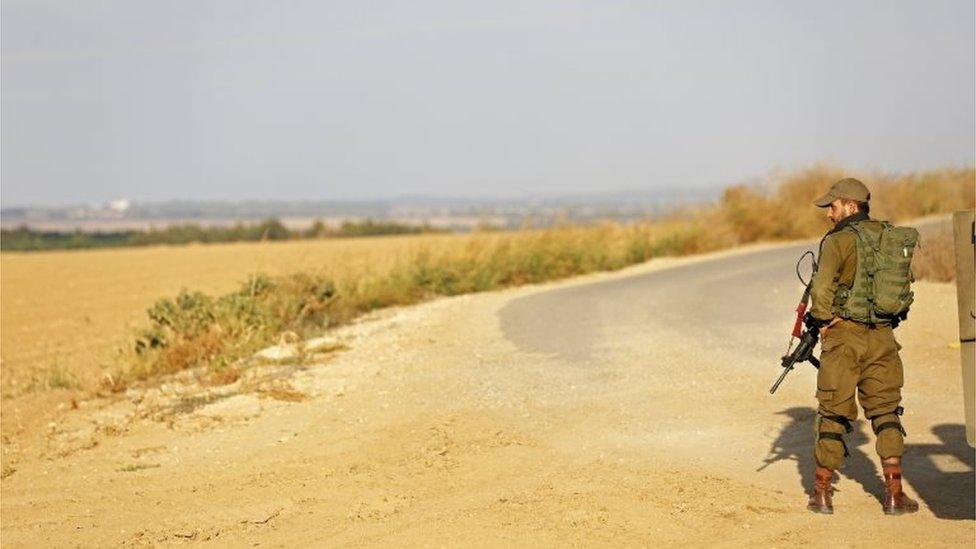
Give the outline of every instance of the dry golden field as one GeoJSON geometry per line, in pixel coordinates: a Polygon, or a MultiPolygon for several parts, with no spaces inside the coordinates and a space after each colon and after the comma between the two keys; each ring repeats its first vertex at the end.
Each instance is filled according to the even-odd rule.
{"type": "MultiPolygon", "coordinates": [[[[617,224],[467,235],[429,234],[423,235],[25,253],[0,253],[0,374],[3,398],[47,388],[91,389],[99,385],[105,372],[118,372],[123,362],[117,353],[134,346],[136,330],[147,326],[146,310],[159,299],[171,297],[184,288],[215,296],[236,290],[253,274],[282,275],[307,272],[335,282],[342,300],[329,304],[329,320],[340,322],[377,307],[413,303],[426,297],[486,290],[618,268],[659,256],[697,253],[764,240],[786,240],[822,234],[830,222],[810,202],[846,172],[832,166],[818,166],[782,177],[767,187],[730,186],[717,203],[661,221],[628,226],[617,224]]],[[[973,168],[930,171],[894,177],[879,175],[867,178],[878,194],[872,216],[897,220],[974,207],[973,168]]],[[[941,279],[952,277],[948,269],[932,268],[930,278],[941,279]]],[[[936,266],[946,262],[934,257],[921,259],[936,266]]],[[[299,304],[307,296],[293,295],[299,304]]]]}
{"type": "Polygon", "coordinates": [[[114,364],[118,348],[131,344],[133,329],[146,323],[145,311],[157,298],[173,295],[182,288],[219,294],[236,288],[250,273],[261,272],[273,275],[302,271],[351,275],[368,270],[375,272],[395,262],[400,255],[428,246],[443,250],[464,245],[465,237],[457,234],[367,238],[118,249],[0,254],[0,352],[2,356],[2,383],[5,396],[46,387],[72,386],[89,387],[98,380],[103,369],[114,364]]]}

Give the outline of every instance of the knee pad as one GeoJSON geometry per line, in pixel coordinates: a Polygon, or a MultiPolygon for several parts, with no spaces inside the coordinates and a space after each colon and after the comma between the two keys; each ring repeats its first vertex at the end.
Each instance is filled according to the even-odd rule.
{"type": "Polygon", "coordinates": [[[849,452],[842,434],[823,430],[821,428],[824,420],[833,422],[842,426],[846,434],[852,433],[852,427],[850,421],[846,418],[842,416],[830,415],[826,415],[818,413],[816,421],[817,438],[818,442],[821,440],[835,440],[840,442],[843,448],[844,457],[849,457],[849,452]]]}
{"type": "Polygon", "coordinates": [[[899,418],[904,412],[904,407],[898,406],[895,410],[867,417],[871,421],[873,430],[876,435],[880,435],[881,432],[890,429],[896,429],[901,432],[902,436],[908,436],[902,425],[899,418]]]}
{"type": "Polygon", "coordinates": [[[894,411],[868,416],[872,423],[873,430],[877,437],[876,446],[878,455],[883,459],[891,457],[901,456],[904,452],[904,443],[905,431],[898,416],[903,412],[902,407],[898,407],[894,411]]]}

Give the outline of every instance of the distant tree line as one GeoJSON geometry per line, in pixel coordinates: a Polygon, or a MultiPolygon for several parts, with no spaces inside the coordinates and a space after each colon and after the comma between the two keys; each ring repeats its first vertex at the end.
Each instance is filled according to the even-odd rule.
{"type": "Polygon", "coordinates": [[[358,222],[346,221],[337,228],[328,226],[320,220],[316,220],[307,230],[290,230],[278,220],[273,218],[255,224],[238,223],[231,226],[203,226],[196,224],[183,224],[145,230],[132,230],[101,232],[85,232],[78,230],[71,232],[33,230],[27,226],[0,230],[0,248],[4,251],[29,251],[159,245],[175,245],[193,243],[214,243],[260,241],[275,241],[322,238],[370,236],[442,232],[427,225],[415,226],[391,222],[367,220],[358,222]]]}

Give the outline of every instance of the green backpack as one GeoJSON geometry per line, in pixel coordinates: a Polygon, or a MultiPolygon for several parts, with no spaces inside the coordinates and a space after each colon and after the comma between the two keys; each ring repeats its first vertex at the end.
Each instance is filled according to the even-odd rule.
{"type": "Polygon", "coordinates": [[[855,233],[857,262],[854,280],[850,288],[839,286],[834,303],[835,312],[839,316],[867,324],[897,324],[906,318],[914,297],[910,286],[914,280],[911,270],[911,263],[919,237],[917,229],[907,227],[896,227],[887,222],[867,220],[852,223],[843,229],[855,233]]]}

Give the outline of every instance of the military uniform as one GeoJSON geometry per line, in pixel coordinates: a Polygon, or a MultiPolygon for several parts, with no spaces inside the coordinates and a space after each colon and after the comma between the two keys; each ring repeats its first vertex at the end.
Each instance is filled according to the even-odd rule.
{"type": "MultiPolygon", "coordinates": [[[[817,269],[810,287],[811,308],[808,317],[810,329],[828,328],[822,330],[820,366],[818,373],[816,397],[819,405],[814,428],[816,435],[815,449],[816,467],[813,490],[806,508],[819,513],[832,513],[832,484],[834,470],[841,467],[848,453],[844,438],[858,414],[855,395],[877,436],[876,449],[881,459],[886,491],[882,506],[886,515],[917,512],[918,504],[903,492],[901,458],[904,451],[904,430],[900,421],[903,366],[898,353],[901,348],[893,334],[893,325],[905,317],[882,318],[875,314],[879,309],[873,306],[891,296],[877,293],[890,279],[873,262],[861,273],[857,272],[859,263],[858,250],[860,232],[878,233],[881,223],[870,219],[865,210],[871,194],[865,185],[856,179],[845,178],[835,183],[828,192],[813,203],[819,207],[843,208],[851,201],[861,204],[855,213],[840,220],[821,242],[817,269]],[[873,290],[867,291],[866,277],[872,278],[873,290]]],[[[897,260],[907,267],[910,257],[905,247],[904,259],[897,260]]],[[[908,299],[902,305],[910,305],[911,292],[896,299],[908,299]]],[[[877,261],[877,257],[866,257],[865,261],[877,261]]]]}
{"type": "MultiPolygon", "coordinates": [[[[835,324],[827,330],[821,342],[821,365],[818,373],[816,397],[819,403],[817,426],[818,436],[815,453],[818,465],[832,469],[839,469],[847,452],[843,438],[858,415],[854,393],[877,436],[876,449],[881,459],[902,456],[904,449],[903,430],[899,420],[903,367],[898,353],[900,346],[895,339],[891,323],[868,325],[846,319],[835,324]]],[[[824,239],[821,246],[818,269],[811,287],[811,316],[826,323],[834,318],[839,302],[838,289],[852,288],[857,263],[855,235],[844,227],[852,223],[877,223],[861,212],[841,221],[824,239]]]]}

